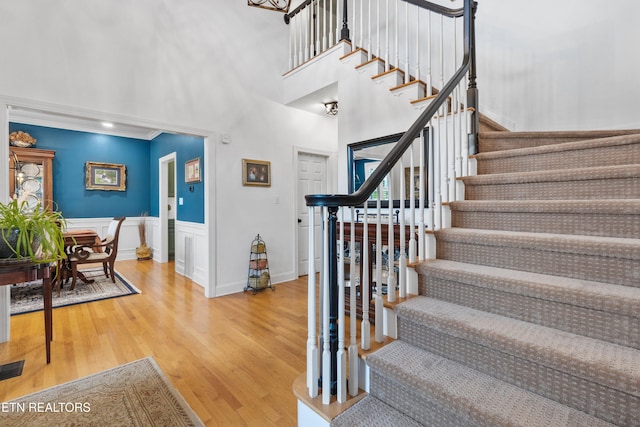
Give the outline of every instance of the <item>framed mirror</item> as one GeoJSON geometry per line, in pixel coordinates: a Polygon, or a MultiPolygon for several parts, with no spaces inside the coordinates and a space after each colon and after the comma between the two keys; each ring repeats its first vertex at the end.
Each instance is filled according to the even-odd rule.
{"type": "MultiPolygon", "coordinates": [[[[399,133],[368,140],[352,143],[347,146],[348,172],[348,185],[349,193],[355,192],[365,181],[377,167],[404,133],[399,133]]],[[[404,170],[394,167],[391,180],[385,178],[381,186],[382,195],[381,204],[383,208],[388,208],[389,182],[393,185],[392,191],[394,208],[400,208],[400,192],[404,192],[405,204],[406,209],[410,206],[410,198],[412,194],[417,201],[419,194],[419,150],[415,144],[423,143],[424,161],[425,191],[426,193],[426,178],[428,174],[427,164],[429,130],[425,127],[414,143],[414,171],[411,171],[410,155],[409,151],[405,152],[403,159],[404,170]],[[405,180],[405,188],[400,188],[400,173],[404,174],[405,180]]],[[[377,195],[377,189],[368,200],[372,208],[376,205],[377,195]]]]}

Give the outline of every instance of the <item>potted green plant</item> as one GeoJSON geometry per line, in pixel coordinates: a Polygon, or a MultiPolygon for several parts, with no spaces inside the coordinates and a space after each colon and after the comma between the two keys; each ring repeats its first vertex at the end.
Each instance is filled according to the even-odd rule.
{"type": "Polygon", "coordinates": [[[0,258],[14,258],[19,259],[26,258],[42,263],[55,261],[65,256],[63,228],[67,223],[60,212],[41,208],[39,204],[32,208],[24,201],[16,198],[5,204],[0,203],[0,258]]]}

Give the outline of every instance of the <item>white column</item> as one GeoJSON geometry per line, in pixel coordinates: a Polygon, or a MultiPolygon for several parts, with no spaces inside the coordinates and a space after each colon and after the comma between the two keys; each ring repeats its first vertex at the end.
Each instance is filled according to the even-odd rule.
{"type": "Polygon", "coordinates": [[[319,364],[318,359],[317,336],[316,303],[316,282],[315,259],[315,207],[309,207],[309,219],[308,223],[309,231],[308,283],[308,330],[307,353],[307,385],[310,398],[318,396],[318,380],[319,376],[318,369],[319,364]]]}

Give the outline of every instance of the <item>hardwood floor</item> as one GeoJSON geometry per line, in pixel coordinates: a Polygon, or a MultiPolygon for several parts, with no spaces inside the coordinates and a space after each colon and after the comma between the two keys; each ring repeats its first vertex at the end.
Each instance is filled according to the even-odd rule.
{"type": "Polygon", "coordinates": [[[142,294],[54,309],[53,323],[52,364],[45,364],[42,312],[13,316],[11,320],[11,341],[0,344],[0,364],[25,359],[22,376],[0,382],[0,401],[4,401],[88,375],[147,356],[152,356],[182,395],[207,426],[229,425],[236,426],[295,426],[297,419],[296,400],[292,391],[294,380],[305,370],[306,326],[306,278],[277,285],[275,293],[268,289],[253,295],[249,292],[212,299],[206,299],[200,286],[173,272],[173,264],[158,264],[151,261],[118,261],[116,270],[142,291],[142,294]]]}

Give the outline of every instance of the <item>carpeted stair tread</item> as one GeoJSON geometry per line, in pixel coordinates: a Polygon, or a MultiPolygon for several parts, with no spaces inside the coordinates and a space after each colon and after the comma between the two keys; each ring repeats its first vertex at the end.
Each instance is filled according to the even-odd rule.
{"type": "Polygon", "coordinates": [[[436,230],[436,258],[489,266],[527,271],[536,271],[541,273],[636,287],[640,287],[640,239],[556,234],[456,228],[436,230]]]}
{"type": "Polygon", "coordinates": [[[640,163],[640,134],[627,135],[576,141],[561,143],[557,144],[481,153],[474,156],[478,163],[478,174],[517,172],[571,168],[577,168],[631,164],[640,163]]]}
{"type": "Polygon", "coordinates": [[[640,130],[629,129],[631,130],[603,130],[581,131],[558,131],[536,132],[525,131],[523,132],[505,132],[497,131],[481,132],[479,135],[479,152],[488,152],[515,149],[526,147],[549,145],[583,140],[604,138],[614,136],[634,134],[639,134],[640,130]]]}
{"type": "MultiPolygon", "coordinates": [[[[413,400],[422,400],[423,404],[413,404],[412,407],[415,412],[441,407],[445,415],[436,414],[423,418],[425,425],[500,426],[609,426],[606,422],[538,395],[522,389],[447,359],[419,349],[401,341],[396,341],[369,356],[368,361],[373,377],[372,382],[389,383],[389,387],[382,384],[371,393],[383,401],[387,396],[386,388],[403,388],[400,393],[413,400]],[[437,416],[441,416],[447,421],[439,421],[437,416]],[[402,379],[402,384],[398,383],[394,378],[402,379]],[[454,422],[451,417],[458,417],[454,422]]],[[[389,390],[389,398],[394,399],[393,393],[389,390]]],[[[394,402],[394,406],[403,402],[394,402]]]]}
{"type": "Polygon", "coordinates": [[[422,296],[417,296],[397,306],[396,309],[399,319],[408,319],[412,322],[502,353],[508,354],[560,372],[564,372],[592,383],[596,383],[632,396],[636,399],[640,397],[640,351],[627,347],[605,342],[534,324],[422,296]]]}
{"type": "Polygon", "coordinates": [[[355,405],[339,415],[330,422],[331,427],[388,427],[392,426],[396,427],[420,427],[424,425],[402,413],[391,406],[373,396],[368,395],[355,405]]]}
{"type": "Polygon", "coordinates": [[[514,172],[513,173],[489,174],[463,177],[459,178],[467,185],[508,184],[521,183],[528,183],[558,181],[586,181],[600,179],[617,178],[640,177],[640,164],[635,164],[631,165],[608,166],[573,169],[564,169],[544,171],[514,172]]]}
{"type": "Polygon", "coordinates": [[[575,200],[469,200],[448,202],[451,209],[457,211],[482,212],[531,213],[591,213],[613,215],[640,215],[640,199],[610,199],[588,200],[581,199],[575,200]]]}
{"type": "Polygon", "coordinates": [[[461,228],[450,228],[436,231],[437,238],[451,242],[455,241],[479,245],[487,245],[520,248],[526,248],[557,252],[568,252],[589,255],[600,255],[612,258],[626,258],[640,261],[640,239],[592,236],[567,235],[544,233],[514,232],[499,230],[467,229],[461,228]]]}
{"type": "Polygon", "coordinates": [[[593,199],[589,200],[473,200],[449,202],[452,227],[488,229],[511,231],[619,237],[640,238],[640,199],[593,199]]]}
{"type": "Polygon", "coordinates": [[[507,269],[443,260],[429,260],[418,264],[415,268],[419,275],[418,286],[419,294],[429,297],[569,332],[635,348],[640,350],[640,288],[613,285],[606,283],[507,269]]]}
{"type": "Polygon", "coordinates": [[[428,260],[416,266],[416,271],[420,274],[433,276],[445,279],[455,277],[455,280],[467,282],[476,286],[491,288],[519,295],[563,302],[569,304],[602,311],[607,311],[640,318],[640,288],[614,285],[605,283],[537,273],[443,260],[428,260]]]}
{"type": "Polygon", "coordinates": [[[640,179],[640,164],[615,166],[591,167],[542,171],[536,171],[489,174],[457,178],[465,184],[465,199],[470,200],[502,200],[525,199],[564,199],[569,196],[573,199],[609,199],[613,197],[621,199],[640,199],[640,187],[637,183],[640,179]]]}

